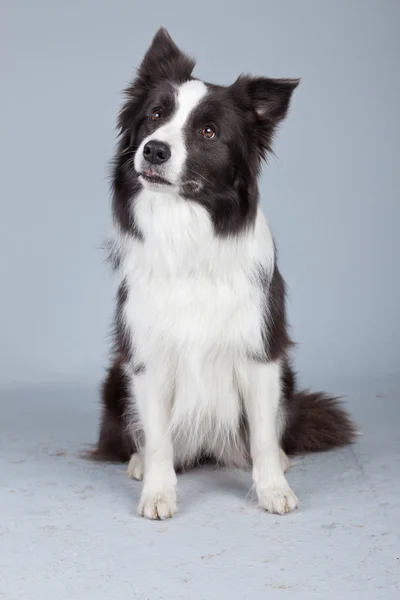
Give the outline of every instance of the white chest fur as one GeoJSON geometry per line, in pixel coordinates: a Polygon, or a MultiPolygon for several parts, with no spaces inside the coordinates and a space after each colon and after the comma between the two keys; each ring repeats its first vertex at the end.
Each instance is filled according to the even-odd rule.
{"type": "Polygon", "coordinates": [[[166,362],[170,368],[174,391],[171,428],[177,431],[188,430],[182,423],[189,422],[192,433],[194,428],[216,437],[220,428],[232,431],[236,429],[240,413],[238,387],[242,366],[250,353],[259,352],[262,347],[262,325],[265,297],[261,287],[254,282],[260,266],[271,271],[274,263],[274,247],[267,223],[261,212],[257,215],[255,227],[238,237],[221,239],[215,236],[209,215],[203,207],[175,196],[145,190],[135,200],[135,217],[145,241],[121,238],[116,240],[122,250],[121,276],[126,280],[128,291],[124,317],[138,359],[145,364],[157,365],[157,361],[166,362]],[[210,423],[205,429],[204,418],[210,423]]]}

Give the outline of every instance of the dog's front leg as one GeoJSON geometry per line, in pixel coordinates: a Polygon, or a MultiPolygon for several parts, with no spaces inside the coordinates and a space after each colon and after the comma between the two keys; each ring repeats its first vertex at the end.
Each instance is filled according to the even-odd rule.
{"type": "Polygon", "coordinates": [[[142,493],[139,505],[139,512],[142,516],[152,519],[166,519],[172,517],[177,510],[176,495],[176,476],[174,468],[173,447],[169,427],[172,396],[172,383],[170,370],[165,366],[158,364],[146,364],[145,369],[139,375],[135,376],[133,390],[145,438],[143,454],[144,462],[144,472],[142,493]]]}
{"type": "Polygon", "coordinates": [[[253,478],[260,506],[272,513],[284,514],[295,509],[297,505],[297,499],[287,482],[283,470],[279,445],[281,424],[280,414],[279,410],[281,397],[281,365],[277,362],[261,363],[253,362],[249,364],[243,392],[245,406],[248,418],[250,438],[250,449],[253,467],[253,478]]]}

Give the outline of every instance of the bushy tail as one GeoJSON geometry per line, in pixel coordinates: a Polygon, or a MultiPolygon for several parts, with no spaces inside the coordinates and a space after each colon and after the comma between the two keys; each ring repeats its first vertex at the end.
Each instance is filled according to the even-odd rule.
{"type": "Polygon", "coordinates": [[[290,455],[324,451],[343,446],[354,442],[357,435],[357,429],[347,412],[342,408],[340,400],[323,393],[313,393],[306,391],[295,392],[286,400],[287,406],[287,422],[282,441],[283,450],[290,455]]]}

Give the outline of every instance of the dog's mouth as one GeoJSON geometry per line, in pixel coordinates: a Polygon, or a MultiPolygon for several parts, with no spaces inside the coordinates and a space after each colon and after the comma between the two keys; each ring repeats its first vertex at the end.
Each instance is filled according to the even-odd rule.
{"type": "Polygon", "coordinates": [[[157,174],[156,172],[150,169],[146,170],[144,170],[140,175],[145,181],[151,184],[156,185],[171,185],[171,183],[166,179],[157,174]]]}

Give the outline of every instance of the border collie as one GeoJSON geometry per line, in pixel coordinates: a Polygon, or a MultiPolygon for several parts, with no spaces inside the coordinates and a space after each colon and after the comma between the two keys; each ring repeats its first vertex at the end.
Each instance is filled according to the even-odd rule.
{"type": "Polygon", "coordinates": [[[259,505],[271,513],[283,514],[295,509],[298,501],[284,474],[289,467],[288,454],[327,450],[354,441],[355,427],[336,399],[323,394],[298,391],[290,364],[291,339],[288,333],[285,309],[285,283],[279,271],[274,240],[260,206],[257,181],[263,159],[268,155],[276,128],[287,114],[291,97],[300,80],[241,76],[229,87],[205,83],[192,75],[195,62],[177,47],[165,29],[158,30],[132,84],[126,89],[126,100],[118,117],[119,138],[112,178],[114,231],[109,247],[111,260],[119,280],[115,319],[114,349],[112,363],[103,386],[103,411],[99,440],[92,457],[100,460],[129,461],[128,475],[144,482],[138,512],[149,519],[167,519],[177,511],[176,472],[207,461],[240,468],[251,467],[259,505]]]}

